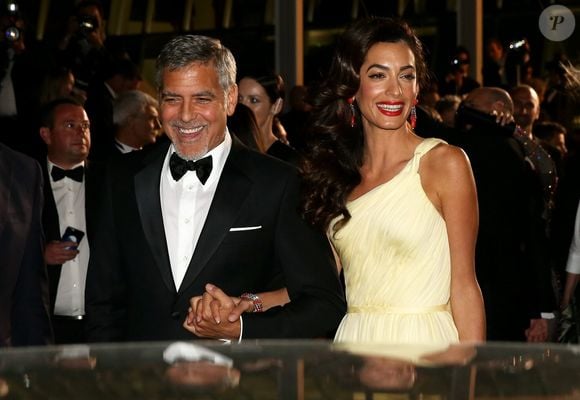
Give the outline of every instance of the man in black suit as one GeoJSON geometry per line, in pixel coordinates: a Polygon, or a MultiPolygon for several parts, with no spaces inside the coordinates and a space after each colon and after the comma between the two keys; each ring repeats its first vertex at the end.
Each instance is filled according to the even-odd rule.
{"type": "Polygon", "coordinates": [[[159,122],[158,107],[158,101],[148,94],[139,90],[130,90],[122,93],[115,99],[113,107],[113,122],[115,129],[115,133],[114,143],[111,149],[111,153],[116,154],[123,154],[135,151],[140,150],[145,146],[155,143],[160,134],[161,126],[159,122]]]}
{"type": "Polygon", "coordinates": [[[104,159],[108,157],[110,148],[114,142],[115,126],[114,128],[113,114],[114,103],[117,96],[126,91],[131,90],[137,90],[141,82],[141,77],[136,66],[131,60],[123,58],[120,58],[109,61],[104,68],[103,74],[100,80],[98,75],[87,89],[87,100],[85,104],[85,108],[89,116],[91,123],[91,133],[92,145],[90,157],[91,160],[104,159]]]}
{"type": "Polygon", "coordinates": [[[212,283],[229,295],[287,287],[291,302],[284,307],[277,307],[262,313],[248,314],[232,323],[224,320],[220,325],[222,339],[304,337],[332,337],[346,308],[331,249],[326,238],[306,224],[297,213],[299,185],[297,171],[291,166],[248,149],[230,135],[226,126],[227,116],[232,114],[237,103],[236,64],[231,52],[217,41],[208,37],[188,35],[175,38],[164,47],[156,61],[162,125],[171,142],[121,157],[112,164],[106,179],[102,209],[92,239],[86,294],[88,337],[92,341],[137,340],[188,340],[196,337],[182,326],[187,316],[190,298],[204,294],[205,284],[212,283]]]}
{"type": "Polygon", "coordinates": [[[0,265],[0,347],[7,346],[41,345],[51,343],[52,337],[48,309],[48,291],[46,269],[43,259],[43,239],[41,221],[42,197],[42,176],[38,164],[31,159],[13,151],[0,143],[0,251],[2,255],[0,265]]]}
{"type": "Polygon", "coordinates": [[[96,198],[96,178],[93,168],[88,168],[87,161],[91,143],[88,117],[82,105],[75,100],[67,98],[61,98],[48,103],[42,110],[40,135],[47,147],[47,155],[41,162],[44,175],[44,195],[45,201],[42,218],[46,243],[44,255],[48,268],[50,291],[50,307],[56,344],[84,343],[84,290],[89,257],[89,242],[87,237],[76,236],[77,243],[62,239],[69,226],[84,234],[87,230],[96,198]]]}
{"type": "Polygon", "coordinates": [[[456,136],[457,144],[465,150],[471,162],[477,187],[480,221],[476,250],[476,272],[485,302],[488,341],[519,341],[542,342],[548,339],[548,319],[555,308],[555,299],[552,291],[550,270],[546,255],[547,246],[541,238],[546,229],[542,219],[543,195],[540,186],[519,142],[513,136],[515,128],[512,116],[514,107],[512,100],[505,90],[494,87],[482,87],[472,91],[463,102],[458,111],[456,124],[463,131],[456,136]]]}

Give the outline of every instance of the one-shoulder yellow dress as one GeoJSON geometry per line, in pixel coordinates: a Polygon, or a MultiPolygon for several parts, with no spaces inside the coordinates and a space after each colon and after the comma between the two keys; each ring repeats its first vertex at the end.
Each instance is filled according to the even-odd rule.
{"type": "Polygon", "coordinates": [[[437,139],[426,139],[417,146],[412,158],[396,176],[347,204],[352,219],[333,235],[332,224],[329,236],[340,258],[344,272],[348,310],[336,332],[335,342],[440,344],[458,342],[458,336],[449,305],[451,273],[449,244],[445,222],[423,190],[418,170],[421,157],[434,147],[444,141],[437,139]]]}

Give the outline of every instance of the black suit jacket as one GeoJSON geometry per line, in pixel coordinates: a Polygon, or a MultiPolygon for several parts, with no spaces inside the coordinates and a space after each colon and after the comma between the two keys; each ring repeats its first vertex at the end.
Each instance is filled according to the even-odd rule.
{"type": "Polygon", "coordinates": [[[297,213],[299,182],[296,170],[291,166],[248,149],[234,141],[193,256],[180,288],[176,290],[172,276],[160,205],[160,174],[169,143],[163,143],[148,151],[136,152],[119,158],[107,177],[102,209],[92,240],[86,291],[86,319],[89,341],[193,339],[193,335],[182,327],[191,297],[203,294],[205,283],[213,283],[230,295],[238,296],[244,292],[256,292],[287,286],[292,303],[262,313],[244,314],[243,338],[331,337],[347,308],[337,275],[333,256],[325,236],[309,227],[297,213]],[[237,227],[261,227],[253,230],[230,231],[237,227]]]}
{"type": "MultiPolygon", "coordinates": [[[[42,213],[42,219],[44,235],[47,242],[61,240],[61,230],[58,213],[48,173],[46,157],[41,163],[44,179],[44,205],[42,213]]],[[[99,191],[99,173],[102,172],[102,167],[97,164],[87,162],[85,170],[85,217],[88,231],[90,230],[90,226],[95,217],[96,208],[96,203],[99,191]]],[[[62,266],[63,265],[48,265],[50,309],[52,315],[54,312],[56,297],[62,266]]],[[[90,240],[86,234],[84,240],[90,240]]]]}
{"type": "Polygon", "coordinates": [[[551,274],[546,251],[545,225],[542,221],[543,196],[538,180],[527,161],[520,145],[510,134],[487,126],[482,128],[478,126],[457,136],[458,143],[466,152],[470,159],[477,187],[480,220],[476,251],[476,269],[478,281],[483,293],[486,310],[487,340],[516,341],[525,341],[524,331],[529,326],[531,318],[540,318],[540,312],[552,312],[556,307],[551,285],[551,274]]]}
{"type": "Polygon", "coordinates": [[[113,111],[114,97],[105,85],[103,81],[95,81],[89,88],[87,92],[87,100],[84,107],[89,117],[91,124],[91,148],[89,158],[92,160],[103,160],[108,158],[111,148],[114,144],[114,137],[115,129],[113,123],[113,111]]]}
{"type": "Polygon", "coordinates": [[[0,144],[0,250],[2,254],[0,264],[0,346],[19,345],[37,345],[46,344],[53,340],[48,313],[48,295],[46,271],[43,256],[43,239],[41,222],[42,196],[42,176],[38,164],[31,159],[15,152],[0,144]]]}

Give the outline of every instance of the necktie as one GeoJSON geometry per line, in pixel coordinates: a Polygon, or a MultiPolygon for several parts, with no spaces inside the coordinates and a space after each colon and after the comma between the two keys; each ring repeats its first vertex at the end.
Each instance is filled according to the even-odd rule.
{"type": "Polygon", "coordinates": [[[170,159],[169,165],[172,176],[175,181],[179,181],[187,171],[195,171],[198,178],[202,184],[205,184],[212,170],[212,157],[208,156],[196,161],[186,160],[178,156],[177,153],[173,153],[170,159]]]}
{"type": "Polygon", "coordinates": [[[53,165],[51,172],[52,177],[55,182],[61,180],[65,177],[68,177],[78,182],[82,182],[84,173],[84,166],[79,166],[73,169],[69,170],[65,170],[53,165]]]}

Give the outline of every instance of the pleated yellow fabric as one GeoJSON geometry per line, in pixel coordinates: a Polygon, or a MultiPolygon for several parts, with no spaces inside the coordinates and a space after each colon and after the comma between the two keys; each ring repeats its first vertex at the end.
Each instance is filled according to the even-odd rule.
{"type": "Polygon", "coordinates": [[[350,221],[333,236],[331,228],[329,235],[340,258],[344,270],[348,310],[339,327],[335,338],[335,342],[381,343],[452,343],[458,341],[458,333],[453,321],[449,305],[451,272],[449,246],[445,221],[425,194],[418,172],[421,157],[439,143],[446,143],[438,139],[425,139],[416,149],[413,157],[398,175],[347,204],[351,217],[350,221]]]}

